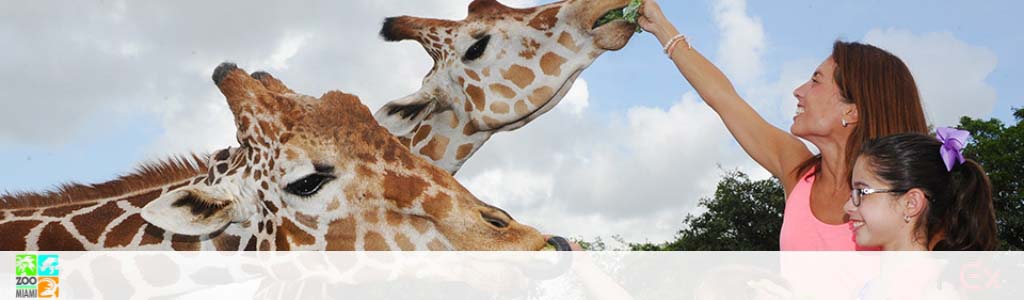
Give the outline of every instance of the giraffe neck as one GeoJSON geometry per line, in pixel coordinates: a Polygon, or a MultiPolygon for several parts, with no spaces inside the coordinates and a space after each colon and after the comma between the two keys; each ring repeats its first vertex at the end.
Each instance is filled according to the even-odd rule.
{"type": "Polygon", "coordinates": [[[416,128],[405,135],[398,137],[402,144],[417,154],[429,160],[435,165],[454,175],[468,159],[492,136],[494,132],[480,130],[472,120],[454,110],[448,110],[443,112],[432,114],[421,122],[416,128]]]}
{"type": "Polygon", "coordinates": [[[139,214],[145,205],[171,190],[206,179],[205,166],[199,164],[199,168],[181,170],[164,184],[154,183],[152,178],[141,179],[159,172],[159,167],[144,167],[142,173],[123,177],[117,180],[87,188],[83,186],[67,186],[62,192],[48,195],[30,194],[3,198],[3,202],[22,206],[9,205],[0,209],[0,229],[8,238],[0,240],[0,250],[13,251],[37,251],[60,250],[64,251],[130,249],[153,250],[198,250],[203,249],[238,250],[247,237],[243,234],[244,230],[232,230],[231,234],[222,234],[214,238],[177,235],[169,233],[145,221],[139,214]],[[124,190],[131,186],[142,184],[138,181],[146,181],[151,186],[144,188],[136,187],[126,191],[101,195],[104,188],[117,191],[124,190]],[[182,173],[192,172],[192,177],[182,178],[182,173]],[[27,202],[39,203],[34,206],[27,202]]]}

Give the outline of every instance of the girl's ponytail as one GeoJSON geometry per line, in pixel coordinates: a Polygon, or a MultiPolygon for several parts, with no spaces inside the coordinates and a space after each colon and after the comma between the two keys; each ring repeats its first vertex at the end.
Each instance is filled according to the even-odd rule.
{"type": "Polygon", "coordinates": [[[949,207],[942,212],[940,224],[935,224],[935,231],[942,237],[935,243],[934,250],[960,251],[968,251],[975,250],[988,251],[995,250],[998,246],[998,241],[994,209],[992,201],[992,188],[988,177],[980,164],[972,160],[968,160],[951,170],[951,194],[949,207]]]}

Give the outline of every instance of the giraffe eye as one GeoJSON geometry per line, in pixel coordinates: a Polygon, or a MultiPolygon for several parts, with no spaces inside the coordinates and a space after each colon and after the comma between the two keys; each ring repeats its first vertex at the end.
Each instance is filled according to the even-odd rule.
{"type": "Polygon", "coordinates": [[[292,194],[304,197],[308,197],[317,193],[324,184],[335,178],[334,176],[319,174],[313,174],[291,183],[285,187],[285,191],[292,194]]]}
{"type": "Polygon", "coordinates": [[[486,49],[490,39],[490,35],[486,35],[475,42],[467,51],[463,59],[465,61],[471,61],[476,59],[482,56],[486,49]]]}

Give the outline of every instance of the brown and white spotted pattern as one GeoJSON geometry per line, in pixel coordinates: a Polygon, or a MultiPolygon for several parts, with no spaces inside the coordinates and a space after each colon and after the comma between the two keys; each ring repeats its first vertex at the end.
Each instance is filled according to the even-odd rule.
{"type": "Polygon", "coordinates": [[[536,250],[545,247],[544,237],[535,229],[518,223],[502,210],[481,202],[443,170],[414,155],[375,121],[355,96],[331,91],[319,99],[294,93],[271,75],[260,72],[249,75],[232,64],[222,64],[214,73],[214,79],[234,114],[239,145],[207,156],[178,159],[146,166],[137,173],[100,185],[69,185],[53,193],[0,195],[0,251],[131,249],[218,250],[437,250],[458,249],[481,250],[536,250]]]}
{"type": "Polygon", "coordinates": [[[518,9],[506,7],[494,0],[475,0],[470,5],[467,19],[460,21],[429,19],[406,16],[387,18],[380,34],[388,41],[413,40],[419,42],[434,60],[434,65],[423,81],[421,89],[413,94],[386,104],[374,115],[377,120],[416,154],[424,157],[453,174],[496,132],[516,130],[551,109],[560,102],[582,71],[604,52],[623,48],[634,32],[636,26],[622,21],[616,21],[594,28],[595,22],[608,11],[626,6],[630,0],[567,0],[531,8],[518,9]]]}

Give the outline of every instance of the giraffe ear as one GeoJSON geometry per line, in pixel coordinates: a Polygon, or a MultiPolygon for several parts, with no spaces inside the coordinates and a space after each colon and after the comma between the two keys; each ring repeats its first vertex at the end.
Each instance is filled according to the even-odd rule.
{"type": "Polygon", "coordinates": [[[141,215],[146,221],[172,233],[195,236],[209,234],[219,231],[232,222],[245,219],[232,197],[219,189],[201,183],[198,185],[188,186],[167,192],[157,199],[147,204],[141,211],[141,215]]]}
{"type": "Polygon", "coordinates": [[[378,110],[374,116],[378,123],[390,131],[395,136],[404,136],[409,134],[439,106],[435,98],[421,93],[417,93],[397,100],[391,101],[378,110]]]}

